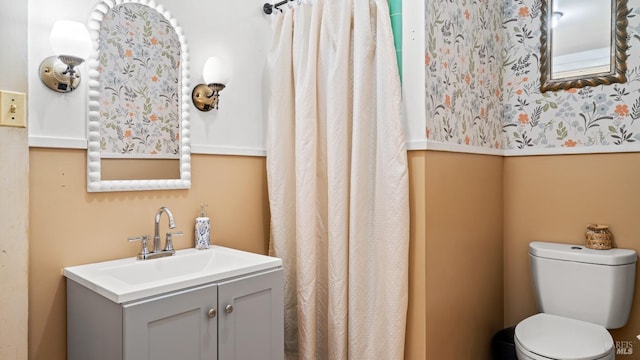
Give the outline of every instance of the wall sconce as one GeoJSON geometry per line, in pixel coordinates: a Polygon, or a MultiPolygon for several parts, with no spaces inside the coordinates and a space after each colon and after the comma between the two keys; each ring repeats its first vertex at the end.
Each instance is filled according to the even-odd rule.
{"type": "Polygon", "coordinates": [[[90,54],[92,47],[91,39],[87,29],[82,23],[63,20],[65,21],[57,21],[53,26],[50,36],[51,47],[56,55],[45,58],[40,65],[39,70],[40,78],[45,85],[56,92],[70,92],[77,88],[80,82],[80,72],[74,68],[82,63],[90,54]]]}
{"type": "Polygon", "coordinates": [[[218,109],[219,97],[219,92],[224,89],[229,79],[229,73],[226,64],[220,59],[215,57],[211,57],[206,60],[203,70],[203,77],[206,84],[199,84],[193,89],[192,96],[193,103],[197,109],[207,112],[213,109],[218,109]]]}

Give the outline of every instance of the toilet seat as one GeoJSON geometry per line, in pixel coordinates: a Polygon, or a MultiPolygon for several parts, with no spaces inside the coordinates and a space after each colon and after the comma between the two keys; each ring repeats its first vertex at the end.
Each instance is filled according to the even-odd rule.
{"type": "MultiPolygon", "coordinates": [[[[545,356],[541,356],[524,349],[517,339],[515,339],[515,344],[517,359],[520,360],[550,360],[550,358],[545,356]]],[[[591,360],[614,360],[615,352],[613,349],[603,357],[594,359],[591,360]]],[[[557,360],[559,359],[554,359],[557,360]]]]}
{"type": "Polygon", "coordinates": [[[540,313],[525,319],[516,326],[514,339],[517,350],[520,354],[531,359],[593,360],[613,359],[614,352],[613,339],[607,330],[600,325],[550,314],[540,313]]]}

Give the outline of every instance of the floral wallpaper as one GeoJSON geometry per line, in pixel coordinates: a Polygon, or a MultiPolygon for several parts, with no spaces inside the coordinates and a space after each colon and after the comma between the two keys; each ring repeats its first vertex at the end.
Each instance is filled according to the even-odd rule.
{"type": "Polygon", "coordinates": [[[639,1],[631,0],[628,4],[629,10],[628,41],[629,45],[627,67],[627,83],[582,88],[563,91],[539,93],[540,77],[538,58],[540,43],[540,12],[541,0],[511,0],[505,9],[504,28],[505,33],[504,64],[504,139],[506,149],[549,148],[628,145],[640,141],[640,112],[640,47],[639,38],[640,32],[639,1]]]}
{"type": "Polygon", "coordinates": [[[502,148],[502,83],[503,69],[502,56],[503,32],[502,15],[504,6],[501,0],[463,0],[459,1],[435,0],[425,1],[426,21],[426,51],[425,55],[426,77],[426,107],[427,119],[426,136],[428,140],[440,142],[490,148],[502,148]]]}
{"type": "Polygon", "coordinates": [[[560,154],[568,148],[585,147],[614,148],[623,145],[640,145],[640,30],[640,0],[629,0],[627,83],[540,93],[539,66],[541,0],[510,0],[505,3],[491,0],[464,0],[456,2],[437,0],[425,2],[425,25],[426,107],[427,113],[426,138],[431,141],[517,151],[529,149],[556,149],[560,154]]]}
{"type": "Polygon", "coordinates": [[[129,157],[164,158],[178,158],[180,139],[180,71],[181,47],[179,39],[173,27],[165,17],[155,10],[143,4],[128,3],[113,7],[105,16],[100,26],[98,67],[100,87],[101,157],[118,157],[125,154],[129,157]]]}

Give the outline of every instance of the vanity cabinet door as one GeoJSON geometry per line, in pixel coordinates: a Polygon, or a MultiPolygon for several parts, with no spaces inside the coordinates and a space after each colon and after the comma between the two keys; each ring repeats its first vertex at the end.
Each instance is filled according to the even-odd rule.
{"type": "Polygon", "coordinates": [[[219,319],[218,350],[220,360],[230,360],[282,360],[284,356],[283,284],[282,268],[268,272],[219,283],[218,288],[219,319]]]}
{"type": "Polygon", "coordinates": [[[216,285],[208,285],[124,305],[123,324],[123,351],[125,360],[140,360],[144,359],[163,360],[208,360],[217,359],[216,347],[217,339],[217,290],[216,285]]]}

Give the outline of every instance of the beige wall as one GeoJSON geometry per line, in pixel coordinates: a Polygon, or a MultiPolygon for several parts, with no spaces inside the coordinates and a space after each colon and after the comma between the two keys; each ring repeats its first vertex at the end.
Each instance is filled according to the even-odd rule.
{"type": "Polygon", "coordinates": [[[412,360],[432,359],[445,360],[459,360],[463,359],[486,360],[490,358],[490,339],[503,325],[503,254],[502,249],[503,157],[431,151],[409,151],[411,224],[409,305],[405,354],[405,359],[412,360]]]}
{"type": "MultiPolygon", "coordinates": [[[[164,204],[173,211],[178,230],[185,230],[185,236],[173,239],[177,249],[193,246],[193,233],[194,219],[198,215],[200,201],[209,204],[207,211],[212,220],[212,243],[260,253],[267,253],[269,218],[265,166],[265,159],[261,157],[241,157],[193,155],[192,190],[102,193],[86,193],[85,151],[77,150],[31,148],[30,154],[31,169],[30,180],[30,210],[29,323],[29,359],[61,360],[66,358],[65,284],[60,271],[67,266],[133,256],[139,251],[140,244],[127,242],[127,236],[152,234],[155,211],[164,204]]],[[[161,233],[167,232],[167,220],[162,218],[161,233]]]]}
{"type": "MultiPolygon", "coordinates": [[[[529,274],[528,243],[535,240],[582,244],[584,240],[585,226],[590,223],[608,224],[614,235],[616,247],[640,250],[640,153],[616,154],[510,157],[505,158],[504,181],[504,240],[505,326],[513,325],[537,311],[529,274]]],[[[640,277],[636,277],[635,295],[630,321],[626,327],[612,332],[615,340],[635,341],[634,357],[640,353],[640,342],[634,337],[640,334],[640,277]]]]}
{"type": "MultiPolygon", "coordinates": [[[[488,359],[490,337],[502,327],[511,325],[536,311],[530,286],[526,248],[530,239],[581,243],[584,225],[592,221],[610,224],[618,246],[639,250],[637,216],[640,212],[640,193],[636,189],[640,181],[639,154],[585,155],[511,158],[430,151],[410,151],[409,155],[411,204],[410,295],[405,359],[488,359]],[[504,260],[503,255],[503,222],[504,226],[504,260]]],[[[152,233],[154,211],[165,204],[174,211],[178,227],[188,234],[175,240],[177,249],[193,245],[191,228],[201,200],[208,203],[213,225],[213,243],[261,253],[267,252],[269,216],[264,158],[193,155],[193,186],[191,190],[103,193],[86,193],[84,150],[36,149],[30,151],[30,180],[29,359],[65,359],[65,288],[61,270],[66,266],[136,255],[139,245],[126,242],[126,236],[152,233]]],[[[632,340],[640,331],[638,284],[631,324],[613,335],[618,340],[632,340]]],[[[162,233],[167,229],[163,218],[162,233]]]]}
{"type": "MultiPolygon", "coordinates": [[[[618,246],[640,250],[636,215],[640,213],[640,194],[636,189],[640,181],[640,154],[584,155],[511,158],[429,151],[410,151],[409,155],[411,204],[410,295],[405,359],[488,359],[490,338],[500,328],[514,324],[536,311],[530,286],[526,246],[531,239],[580,243],[586,222],[610,223],[618,246]],[[504,270],[503,265],[503,188],[504,195],[504,270]]],[[[61,269],[66,266],[136,255],[139,245],[127,243],[126,236],[152,233],[153,216],[158,206],[167,205],[174,211],[178,227],[188,234],[175,240],[177,249],[192,246],[193,240],[191,229],[201,201],[208,203],[213,225],[213,243],[261,253],[267,252],[269,219],[264,158],[195,155],[192,190],[104,193],[86,193],[85,154],[82,150],[31,149],[30,200],[31,239],[29,285],[29,359],[65,359],[65,289],[61,269]]],[[[631,324],[613,334],[617,340],[631,340],[640,332],[639,301],[636,294],[631,324]]],[[[164,218],[162,232],[167,229],[164,218]]]]}
{"type": "MultiPolygon", "coordinates": [[[[103,193],[86,193],[85,152],[80,150],[32,148],[30,152],[31,166],[30,186],[31,190],[30,215],[31,222],[30,283],[29,359],[65,360],[66,350],[65,287],[61,270],[66,266],[113,259],[136,255],[140,244],[129,244],[125,238],[132,235],[150,234],[153,230],[153,217],[158,206],[167,205],[173,210],[179,230],[184,230],[187,235],[175,239],[176,248],[193,247],[192,225],[201,201],[209,204],[208,211],[213,223],[213,243],[261,253],[267,253],[269,217],[264,158],[193,155],[194,168],[192,190],[103,193]]],[[[425,168],[426,152],[409,152],[411,201],[410,290],[406,359],[424,359],[426,355],[425,332],[425,227],[425,168]]],[[[163,219],[161,231],[166,232],[166,219],[163,219]]]]}
{"type": "Polygon", "coordinates": [[[426,236],[426,359],[451,360],[473,359],[477,360],[490,359],[490,337],[503,326],[502,191],[503,157],[493,156],[427,151],[425,162],[426,236]]]}
{"type": "Polygon", "coordinates": [[[425,179],[426,151],[409,151],[408,155],[410,199],[410,237],[409,260],[409,298],[407,318],[407,329],[405,345],[405,360],[426,359],[426,345],[425,341],[426,335],[426,262],[426,210],[425,179]]]}

